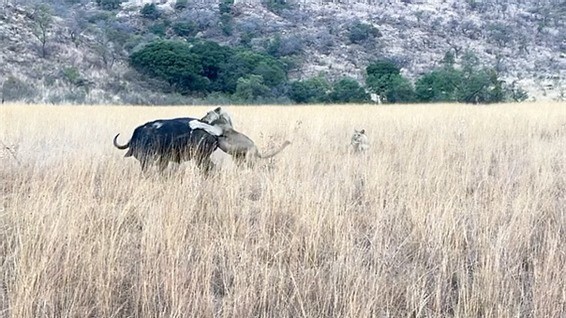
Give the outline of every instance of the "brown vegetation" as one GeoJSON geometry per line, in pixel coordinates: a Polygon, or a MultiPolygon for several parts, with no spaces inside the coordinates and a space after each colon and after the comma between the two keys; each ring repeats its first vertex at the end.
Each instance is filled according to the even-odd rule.
{"type": "Polygon", "coordinates": [[[377,107],[230,107],[237,128],[255,140],[261,149],[268,149],[272,140],[290,139],[293,144],[271,162],[264,162],[253,169],[233,167],[219,170],[213,178],[204,179],[192,162],[169,168],[169,174],[141,177],[138,163],[112,147],[112,136],[119,132],[127,136],[138,125],[152,119],[179,116],[203,116],[207,107],[86,107],[3,105],[0,109],[0,139],[6,145],[18,144],[17,152],[0,155],[0,317],[447,317],[514,317],[518,316],[557,317],[565,315],[566,239],[566,173],[566,107],[562,104],[528,104],[484,107],[455,105],[377,107]],[[365,127],[372,146],[365,154],[350,152],[349,137],[355,127],[365,127]]]}

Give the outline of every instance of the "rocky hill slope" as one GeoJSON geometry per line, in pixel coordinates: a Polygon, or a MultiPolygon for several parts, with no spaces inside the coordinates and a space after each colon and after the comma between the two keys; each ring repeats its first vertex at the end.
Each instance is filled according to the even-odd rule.
{"type": "Polygon", "coordinates": [[[30,102],[125,103],[170,103],[199,101],[169,94],[163,83],[150,81],[129,68],[127,56],[146,42],[159,38],[202,38],[228,45],[245,45],[259,51],[265,51],[287,59],[294,66],[289,75],[291,79],[304,79],[321,74],[330,80],[350,75],[363,83],[365,67],[369,62],[378,58],[388,58],[400,65],[405,76],[413,79],[437,66],[447,52],[452,52],[458,60],[466,52],[474,52],[482,64],[495,68],[507,83],[515,82],[528,92],[531,100],[564,100],[566,96],[566,2],[537,0],[495,1],[453,0],[280,1],[241,0],[221,2],[230,4],[230,18],[220,12],[218,1],[133,0],[113,6],[118,0],[58,0],[40,1],[44,6],[25,0],[0,0],[0,83],[4,100],[24,99],[30,102]],[[145,3],[157,2],[156,15],[141,14],[140,9],[145,3]],[[42,28],[42,18],[47,18],[42,28]]]}

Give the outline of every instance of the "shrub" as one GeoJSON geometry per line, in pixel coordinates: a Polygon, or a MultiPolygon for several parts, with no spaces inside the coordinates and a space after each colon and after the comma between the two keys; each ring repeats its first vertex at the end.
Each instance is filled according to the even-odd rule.
{"type": "Polygon", "coordinates": [[[115,10],[120,8],[120,3],[121,5],[122,0],[96,0],[96,4],[99,5],[97,6],[104,10],[115,10]]]}
{"type": "Polygon", "coordinates": [[[332,91],[330,94],[330,101],[336,103],[362,103],[368,101],[369,97],[365,91],[355,79],[349,78],[344,78],[334,83],[332,87],[332,91]]]}
{"type": "Polygon", "coordinates": [[[424,75],[418,79],[415,85],[415,91],[418,100],[424,102],[447,102],[456,101],[457,99],[456,93],[462,81],[462,73],[452,67],[443,67],[445,68],[438,69],[424,75]]]}
{"type": "Polygon", "coordinates": [[[371,38],[378,38],[382,36],[381,32],[375,27],[369,24],[363,23],[359,21],[355,21],[350,27],[348,36],[350,41],[353,43],[359,44],[371,38]]]}
{"type": "Polygon", "coordinates": [[[232,35],[233,31],[233,19],[231,15],[227,13],[222,13],[220,19],[220,23],[221,29],[224,34],[229,36],[232,35]]]}
{"type": "Polygon", "coordinates": [[[150,3],[146,4],[141,8],[140,13],[143,17],[151,20],[155,20],[159,18],[160,17],[160,13],[155,4],[156,3],[150,3]]]}
{"type": "Polygon", "coordinates": [[[234,0],[221,0],[219,4],[219,10],[220,14],[230,14],[232,9],[233,3],[234,5],[234,0]]]}
{"type": "Polygon", "coordinates": [[[188,0],[176,0],[175,6],[175,10],[177,10],[181,11],[187,8],[188,4],[188,0]]]}
{"type": "Polygon", "coordinates": [[[36,92],[32,85],[27,84],[19,79],[10,75],[3,84],[2,89],[2,99],[6,101],[30,101],[36,96],[36,92]]]}
{"type": "Polygon", "coordinates": [[[148,31],[160,37],[165,37],[167,31],[167,27],[165,23],[155,23],[150,26],[149,25],[148,31]]]}
{"type": "Polygon", "coordinates": [[[292,83],[289,92],[289,96],[294,102],[299,103],[324,103],[329,100],[328,93],[330,90],[330,84],[323,78],[317,77],[302,81],[296,81],[292,83]]]}
{"type": "Polygon", "coordinates": [[[176,35],[183,37],[187,37],[194,36],[196,33],[196,25],[192,22],[184,21],[182,22],[177,22],[173,24],[172,28],[176,35]]]}
{"type": "Polygon", "coordinates": [[[240,77],[244,77],[251,74],[257,75],[261,75],[265,84],[269,87],[274,87],[286,82],[286,73],[283,64],[279,61],[268,55],[254,52],[246,49],[244,50],[238,50],[228,57],[223,70],[219,79],[221,83],[221,90],[225,92],[235,92],[237,81],[240,77]]]}
{"type": "Polygon", "coordinates": [[[238,78],[235,92],[234,97],[243,102],[252,102],[256,100],[260,97],[272,97],[271,91],[264,83],[262,75],[256,75],[252,74],[244,77],[238,78]]]}
{"type": "Polygon", "coordinates": [[[206,90],[209,82],[207,78],[198,73],[202,70],[199,66],[199,57],[190,51],[190,47],[187,43],[172,41],[156,41],[133,53],[130,57],[130,65],[140,72],[163,80],[169,83],[173,88],[182,93],[197,92],[201,92],[206,90]]]}
{"type": "Polygon", "coordinates": [[[410,102],[414,100],[414,91],[410,82],[400,74],[400,68],[392,62],[387,60],[379,60],[369,65],[366,69],[367,76],[366,83],[370,90],[386,98],[387,101],[392,103],[403,102],[410,102]]]}
{"type": "Polygon", "coordinates": [[[263,2],[266,8],[270,11],[279,14],[282,10],[287,9],[290,7],[286,0],[263,0],[263,2]]]}

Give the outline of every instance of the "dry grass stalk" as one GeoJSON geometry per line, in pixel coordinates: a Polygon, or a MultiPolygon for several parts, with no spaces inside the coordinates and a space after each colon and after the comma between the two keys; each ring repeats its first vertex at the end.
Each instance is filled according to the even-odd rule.
{"type": "Polygon", "coordinates": [[[457,105],[371,107],[230,107],[237,129],[252,137],[261,150],[277,140],[290,139],[294,143],[276,158],[252,169],[231,167],[218,172],[213,178],[204,179],[192,163],[170,168],[168,176],[141,177],[138,163],[112,147],[111,138],[117,131],[128,136],[136,126],[151,119],[204,114],[207,107],[61,107],[5,105],[0,109],[0,140],[18,142],[20,166],[3,161],[0,170],[0,317],[513,317],[563,317],[565,313],[566,249],[566,171],[566,109],[564,104],[531,104],[476,107],[457,105]],[[373,146],[362,156],[349,151],[349,139],[355,127],[365,127],[373,146]]]}

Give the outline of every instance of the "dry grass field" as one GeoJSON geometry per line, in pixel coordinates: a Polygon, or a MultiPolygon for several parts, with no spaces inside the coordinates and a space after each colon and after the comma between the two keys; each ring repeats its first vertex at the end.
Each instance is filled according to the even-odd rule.
{"type": "Polygon", "coordinates": [[[211,107],[144,107],[0,105],[0,249],[0,317],[488,317],[566,317],[566,104],[526,104],[485,106],[444,105],[400,106],[227,107],[235,122],[235,128],[251,137],[264,152],[287,139],[294,143],[275,158],[258,162],[254,168],[236,167],[226,162],[209,178],[204,178],[193,162],[170,166],[162,176],[155,172],[142,176],[138,162],[112,146],[113,135],[121,133],[120,142],[125,143],[136,126],[157,118],[204,115],[211,107]],[[355,128],[365,128],[372,145],[366,154],[349,152],[349,139],[355,128]]]}

